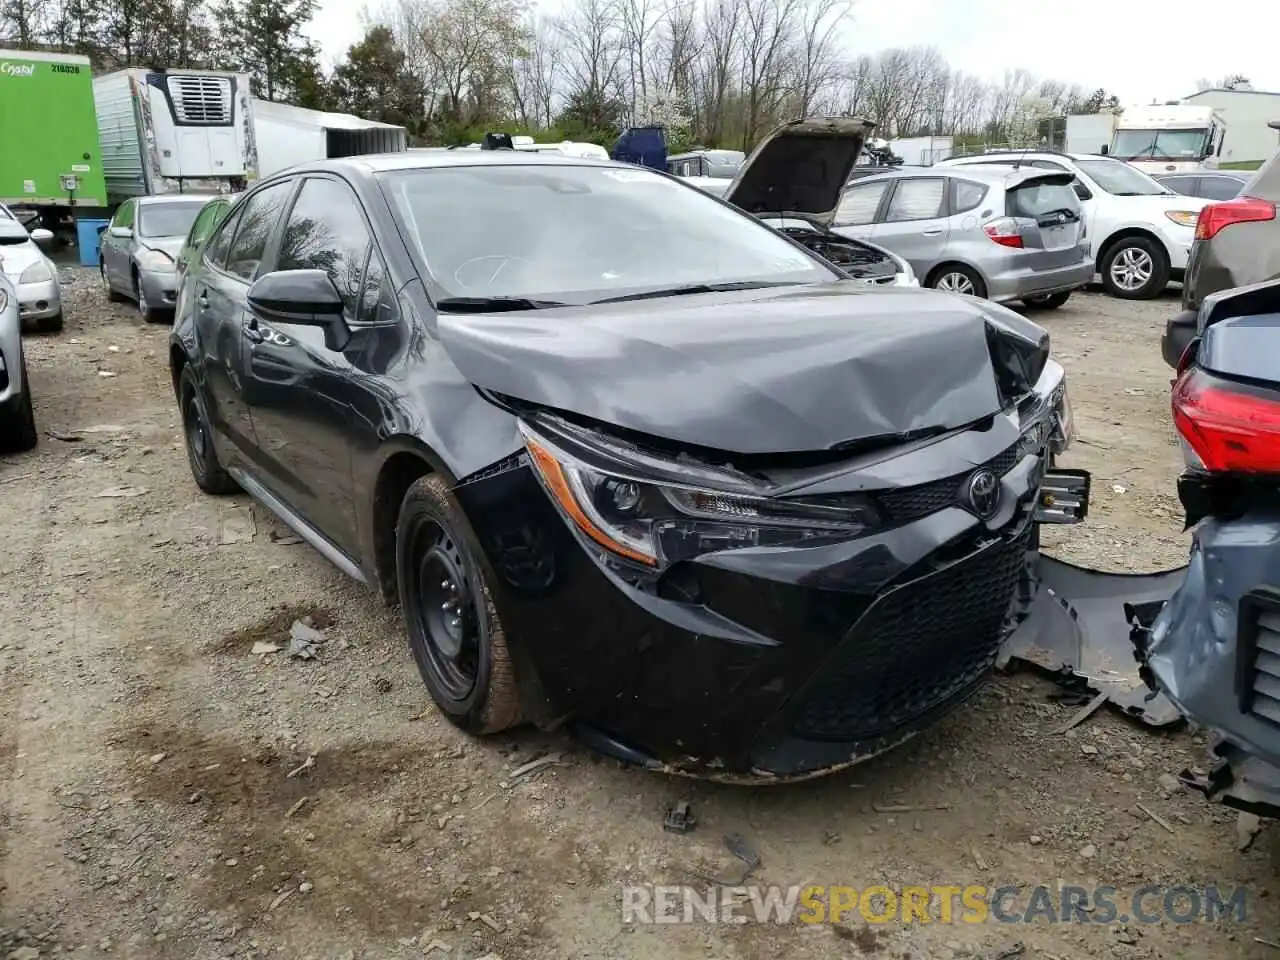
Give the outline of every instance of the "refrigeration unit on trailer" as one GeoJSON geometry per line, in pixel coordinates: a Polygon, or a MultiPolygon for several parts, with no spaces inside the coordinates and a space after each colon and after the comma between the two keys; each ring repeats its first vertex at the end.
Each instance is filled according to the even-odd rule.
{"type": "Polygon", "coordinates": [[[1150,174],[1177,172],[1216,166],[1226,130],[1226,123],[1221,113],[1211,107],[1186,104],[1165,104],[1126,108],[1118,118],[1110,145],[1109,155],[1128,162],[1150,174]]]}
{"type": "Polygon", "coordinates": [[[319,160],[371,154],[402,152],[408,149],[407,131],[403,127],[364,119],[348,114],[320,111],[255,99],[252,104],[260,176],[265,177],[297,164],[319,160]]]}
{"type": "Polygon", "coordinates": [[[106,205],[89,60],[83,56],[0,49],[0,203],[38,215],[45,226],[56,230],[71,211],[106,205]]]}
{"type": "Polygon", "coordinates": [[[113,206],[131,197],[174,192],[200,192],[242,189],[259,174],[254,130],[248,74],[195,70],[156,71],[130,67],[95,78],[93,82],[107,192],[113,206]]]}

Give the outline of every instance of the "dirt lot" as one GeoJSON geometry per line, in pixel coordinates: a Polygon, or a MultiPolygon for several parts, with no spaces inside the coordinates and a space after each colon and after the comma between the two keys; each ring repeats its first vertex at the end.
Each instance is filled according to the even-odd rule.
{"type": "MultiPolygon", "coordinates": [[[[1204,739],[1187,732],[1158,735],[1101,712],[1066,737],[1045,733],[1073,711],[1053,701],[1050,684],[1029,674],[1000,678],[950,720],[893,754],[818,783],[755,790],[664,779],[599,760],[561,734],[527,731],[484,743],[464,738],[431,710],[393,614],[304,546],[277,541],[284,531],[244,498],[202,497],[189,478],[164,360],[167,329],[143,325],[131,308],[105,305],[90,276],[76,272],[63,335],[27,338],[42,444],[37,452],[0,461],[0,957],[104,957],[517,958],[999,957],[1021,942],[1027,957],[1276,957],[1254,941],[1277,928],[1274,846],[1268,832],[1241,853],[1234,817],[1158,779],[1203,761],[1204,739]],[[1246,923],[824,926],[623,925],[619,906],[621,883],[682,883],[690,869],[719,873],[732,867],[720,837],[742,832],[764,858],[756,880],[776,884],[1111,884],[1125,891],[1149,883],[1248,887],[1246,923]],[[317,661],[251,653],[254,643],[278,641],[295,617],[310,614],[328,629],[317,661]],[[701,819],[693,834],[664,833],[661,810],[683,797],[701,819]],[[547,750],[564,754],[560,764],[514,780],[513,768],[547,750]],[[886,803],[945,808],[886,815],[873,807],[886,803]]],[[[1167,411],[1168,373],[1158,357],[1158,326],[1176,301],[1130,305],[1092,294],[1043,319],[1069,372],[1081,438],[1069,459],[1094,471],[1096,506],[1086,526],[1053,537],[1058,554],[1123,571],[1175,566],[1187,550],[1173,485],[1179,463],[1167,411]]]]}

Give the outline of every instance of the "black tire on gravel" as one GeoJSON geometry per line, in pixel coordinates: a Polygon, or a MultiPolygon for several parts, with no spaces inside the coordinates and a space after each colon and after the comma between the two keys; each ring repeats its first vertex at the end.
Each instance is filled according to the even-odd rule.
{"type": "Polygon", "coordinates": [[[455,725],[472,734],[493,734],[519,724],[522,719],[513,664],[490,589],[487,571],[478,542],[465,514],[450,491],[450,484],[438,474],[429,474],[414,482],[402,501],[396,529],[396,569],[400,600],[411,650],[426,688],[441,712],[455,725]]]}
{"type": "Polygon", "coordinates": [[[211,495],[222,495],[238,491],[239,487],[219,462],[213,440],[213,433],[205,404],[194,375],[189,366],[184,366],[179,381],[180,412],[183,420],[184,438],[189,463],[193,478],[200,489],[211,495]]]}

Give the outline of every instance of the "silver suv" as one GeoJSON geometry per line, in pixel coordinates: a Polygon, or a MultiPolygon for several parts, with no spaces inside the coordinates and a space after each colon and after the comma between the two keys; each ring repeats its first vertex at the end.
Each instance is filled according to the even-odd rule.
{"type": "Polygon", "coordinates": [[[28,450],[36,446],[37,435],[23,352],[17,293],[10,281],[0,271],[0,453],[28,450]]]}
{"type": "Polygon", "coordinates": [[[1093,279],[1094,265],[1089,253],[1081,202],[1071,187],[1072,175],[1033,168],[929,168],[908,169],[857,179],[845,188],[830,229],[855,239],[868,240],[906,259],[925,286],[1001,301],[1019,300],[1036,307],[1056,308],[1093,279]]]}

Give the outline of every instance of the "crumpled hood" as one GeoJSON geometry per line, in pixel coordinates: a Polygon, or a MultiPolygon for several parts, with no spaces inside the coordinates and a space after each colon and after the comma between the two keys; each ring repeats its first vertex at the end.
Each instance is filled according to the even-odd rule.
{"type": "Polygon", "coordinates": [[[742,454],[824,451],[857,441],[963,426],[996,413],[1035,382],[1048,356],[1047,333],[1009,310],[968,298],[912,289],[873,289],[838,281],[831,284],[498,314],[438,314],[438,334],[452,361],[472,384],[525,402],[569,412],[671,441],[742,454]]]}
{"type": "Polygon", "coordinates": [[[783,124],[766,136],[745,161],[723,197],[744,211],[755,214],[797,214],[826,221],[832,216],[874,123],[860,118],[833,117],[796,120],[783,124]]]}

